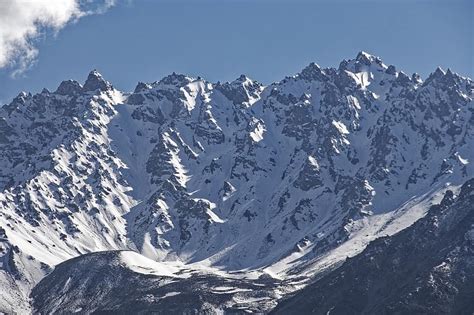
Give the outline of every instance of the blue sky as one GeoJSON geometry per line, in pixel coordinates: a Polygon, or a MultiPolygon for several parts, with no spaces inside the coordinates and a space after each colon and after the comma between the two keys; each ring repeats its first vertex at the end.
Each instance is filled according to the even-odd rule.
{"type": "Polygon", "coordinates": [[[312,60],[322,66],[337,66],[342,59],[354,58],[359,50],[363,50],[381,57],[386,64],[393,64],[407,73],[419,72],[424,78],[437,67],[450,68],[463,75],[474,77],[473,55],[474,25],[474,1],[462,0],[346,0],[318,1],[288,0],[117,0],[116,4],[103,13],[87,16],[67,25],[56,33],[44,29],[34,43],[38,51],[35,63],[24,73],[14,78],[10,75],[15,69],[11,65],[0,69],[0,102],[8,102],[21,90],[38,92],[44,87],[54,91],[60,81],[71,78],[83,82],[89,71],[95,68],[117,87],[127,91],[132,90],[138,81],[154,81],[174,71],[204,78],[214,82],[232,80],[242,73],[267,84],[298,72],[312,60]]]}

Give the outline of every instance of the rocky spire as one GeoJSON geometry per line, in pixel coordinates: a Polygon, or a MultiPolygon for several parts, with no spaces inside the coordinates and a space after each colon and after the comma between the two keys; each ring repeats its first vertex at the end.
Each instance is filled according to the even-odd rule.
{"type": "Polygon", "coordinates": [[[94,69],[94,70],[90,72],[86,81],[83,87],[83,91],[94,91],[99,90],[104,91],[109,89],[112,88],[112,85],[102,77],[102,76],[98,71],[94,69]]]}

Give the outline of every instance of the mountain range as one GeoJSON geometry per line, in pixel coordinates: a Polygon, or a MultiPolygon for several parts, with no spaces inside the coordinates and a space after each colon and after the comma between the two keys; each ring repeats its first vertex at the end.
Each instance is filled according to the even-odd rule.
{"type": "Polygon", "coordinates": [[[356,313],[472,313],[474,290],[473,230],[474,124],[474,81],[439,67],[424,80],[417,74],[409,75],[363,51],[355,59],[343,60],[337,68],[322,68],[313,62],[298,73],[266,86],[243,75],[231,82],[211,82],[174,73],[152,83],[138,83],[133,92],[118,91],[94,69],[83,84],[68,79],[53,92],[46,90],[34,95],[23,92],[0,110],[0,311],[8,313],[91,313],[96,312],[227,313],[252,312],[344,314],[356,313]]]}

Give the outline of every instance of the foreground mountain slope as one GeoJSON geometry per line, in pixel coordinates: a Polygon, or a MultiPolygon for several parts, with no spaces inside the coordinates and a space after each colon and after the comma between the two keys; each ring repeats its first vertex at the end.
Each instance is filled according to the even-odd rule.
{"type": "Polygon", "coordinates": [[[215,314],[223,311],[231,313],[246,312],[262,312],[268,310],[275,305],[274,301],[277,297],[272,291],[278,282],[271,278],[247,279],[238,274],[224,275],[204,271],[196,272],[191,269],[171,263],[157,263],[146,258],[137,253],[128,251],[116,251],[112,252],[100,252],[84,255],[67,261],[57,266],[53,272],[42,280],[33,290],[32,296],[36,313],[47,314],[59,312],[64,313],[107,313],[135,314],[139,313],[170,314],[215,314]]]}
{"type": "Polygon", "coordinates": [[[340,267],[314,284],[308,286],[291,298],[281,302],[273,312],[275,314],[448,314],[473,314],[474,307],[474,178],[462,185],[459,195],[454,195],[452,191],[448,191],[439,205],[432,206],[427,215],[412,226],[391,237],[384,237],[372,242],[361,254],[349,259],[340,267]]]}
{"type": "MultiPolygon", "coordinates": [[[[154,83],[139,83],[132,94],[118,91],[97,72],[92,71],[83,85],[74,81],[63,81],[55,92],[45,90],[35,95],[23,93],[0,110],[0,286],[6,294],[0,309],[10,310],[20,304],[29,309],[28,295],[32,287],[57,264],[85,253],[115,250],[134,250],[153,260],[205,266],[227,272],[243,270],[265,274],[306,278],[336,265],[361,251],[374,238],[395,233],[423,217],[430,204],[437,201],[447,188],[456,187],[473,175],[474,143],[473,82],[450,71],[436,70],[424,82],[416,75],[408,76],[371,55],[361,52],[355,59],[343,61],[337,69],[310,64],[298,74],[266,87],[244,75],[229,83],[212,83],[174,73],[154,83]]],[[[304,285],[304,281],[296,280],[290,286],[304,285]]]]}

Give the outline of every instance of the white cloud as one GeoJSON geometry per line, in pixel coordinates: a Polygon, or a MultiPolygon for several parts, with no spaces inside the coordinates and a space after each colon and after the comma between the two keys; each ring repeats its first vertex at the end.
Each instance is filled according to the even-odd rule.
{"type": "Polygon", "coordinates": [[[44,30],[50,30],[56,33],[70,22],[74,22],[86,15],[103,13],[115,4],[115,0],[102,0],[98,1],[92,0],[0,0],[0,68],[10,67],[14,69],[12,75],[14,76],[22,73],[28,69],[34,62],[38,55],[38,51],[35,45],[35,40],[42,34],[44,30]]]}

